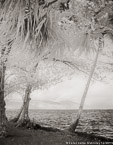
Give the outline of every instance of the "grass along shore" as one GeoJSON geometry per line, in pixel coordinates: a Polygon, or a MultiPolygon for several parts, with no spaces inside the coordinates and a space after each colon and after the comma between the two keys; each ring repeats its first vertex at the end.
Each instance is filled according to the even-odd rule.
{"type": "Polygon", "coordinates": [[[9,123],[8,130],[8,134],[6,138],[0,138],[0,145],[64,145],[69,144],[67,145],[82,144],[80,145],[87,144],[106,144],[106,143],[111,145],[112,143],[113,145],[113,141],[112,139],[108,139],[103,137],[98,137],[93,135],[89,135],[85,133],[71,133],[62,131],[57,129],[45,127],[39,127],[39,129],[30,129],[22,127],[20,127],[16,128],[12,123],[9,123]]]}

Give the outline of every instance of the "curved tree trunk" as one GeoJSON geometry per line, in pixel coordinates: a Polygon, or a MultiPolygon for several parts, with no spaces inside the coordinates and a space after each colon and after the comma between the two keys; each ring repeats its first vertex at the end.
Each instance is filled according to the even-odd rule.
{"type": "Polygon", "coordinates": [[[25,95],[23,105],[17,117],[17,126],[20,126],[25,123],[29,121],[30,119],[29,118],[28,111],[29,107],[29,103],[31,99],[30,100],[30,95],[32,87],[29,85],[28,85],[25,91],[25,95]]]}
{"type": "Polygon", "coordinates": [[[69,126],[68,131],[73,132],[75,132],[75,130],[79,122],[80,117],[83,110],[84,104],[88,91],[92,77],[94,73],[98,58],[100,48],[102,47],[102,42],[100,37],[99,40],[99,44],[98,48],[94,62],[94,63],[92,67],[91,72],[88,79],[84,92],[80,103],[79,110],[77,115],[77,119],[74,121],[76,122],[74,122],[69,126]]]}
{"type": "Polygon", "coordinates": [[[14,118],[10,121],[17,122],[20,116],[23,109],[24,104],[23,106],[22,104],[22,106],[15,118],[14,118]]]}
{"type": "Polygon", "coordinates": [[[5,108],[4,93],[4,83],[5,71],[5,67],[3,63],[2,63],[0,67],[0,136],[6,136],[6,128],[7,120],[5,112],[5,108]]]}

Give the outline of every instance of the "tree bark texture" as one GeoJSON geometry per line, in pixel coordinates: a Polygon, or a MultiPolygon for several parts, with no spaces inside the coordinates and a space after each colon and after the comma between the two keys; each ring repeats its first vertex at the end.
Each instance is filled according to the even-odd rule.
{"type": "Polygon", "coordinates": [[[4,84],[5,70],[5,66],[2,64],[1,63],[0,70],[0,136],[5,136],[6,134],[6,128],[7,120],[5,112],[5,108],[4,93],[4,84]]]}
{"type": "Polygon", "coordinates": [[[5,112],[5,107],[6,103],[5,105],[4,94],[4,85],[5,75],[6,67],[6,63],[8,59],[8,57],[10,53],[11,49],[11,45],[9,44],[13,41],[11,41],[7,44],[10,45],[9,47],[1,48],[1,52],[0,63],[0,136],[3,137],[7,135],[7,130],[6,132],[7,126],[7,120],[5,112]]]}
{"type": "Polygon", "coordinates": [[[68,130],[71,132],[75,132],[75,128],[76,129],[79,122],[80,117],[83,110],[84,105],[85,101],[87,95],[91,80],[95,70],[98,58],[100,49],[102,48],[102,42],[100,37],[99,39],[99,44],[95,59],[94,58],[94,63],[91,70],[87,83],[82,97],[79,108],[77,116],[77,119],[69,126],[68,130]]]}
{"type": "Polygon", "coordinates": [[[28,111],[29,107],[29,103],[31,99],[30,100],[30,95],[32,87],[29,85],[26,87],[24,100],[23,105],[18,115],[18,119],[17,123],[18,125],[17,126],[25,122],[30,120],[29,117],[28,111]]]}

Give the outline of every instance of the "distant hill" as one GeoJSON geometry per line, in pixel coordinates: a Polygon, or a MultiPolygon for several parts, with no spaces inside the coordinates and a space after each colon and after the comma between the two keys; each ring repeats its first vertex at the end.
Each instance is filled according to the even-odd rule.
{"type": "MultiPolygon", "coordinates": [[[[66,100],[67,101],[54,102],[56,101],[50,101],[36,100],[31,100],[30,105],[30,109],[77,109],[78,107],[78,105],[74,102],[66,100]]],[[[9,101],[10,100],[6,101],[7,109],[20,109],[21,105],[22,107],[22,102],[20,101],[13,100],[9,101]]]]}

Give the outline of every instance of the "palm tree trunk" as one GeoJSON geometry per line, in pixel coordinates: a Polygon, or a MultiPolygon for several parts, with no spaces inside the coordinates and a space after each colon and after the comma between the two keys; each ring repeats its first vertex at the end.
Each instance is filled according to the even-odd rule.
{"type": "Polygon", "coordinates": [[[24,123],[30,120],[29,117],[28,111],[29,107],[29,103],[31,99],[30,100],[30,95],[32,87],[29,85],[28,85],[25,91],[25,95],[23,105],[21,109],[19,114],[18,115],[17,126],[19,126],[24,123]]]}
{"type": "Polygon", "coordinates": [[[5,112],[5,108],[4,93],[4,83],[5,71],[5,67],[3,63],[2,62],[0,69],[0,136],[6,136],[6,128],[7,120],[5,112]]]}
{"type": "MultiPolygon", "coordinates": [[[[1,51],[1,56],[0,60],[1,58],[0,63],[0,137],[4,136],[3,137],[7,135],[7,130],[6,132],[7,126],[7,119],[5,111],[6,110],[5,107],[6,103],[5,105],[4,94],[4,82],[5,78],[6,64],[7,60],[11,50],[11,45],[10,47],[6,49],[7,48],[2,48],[1,51]]],[[[9,44],[7,45],[10,45],[10,41],[9,44]]]]}
{"type": "Polygon", "coordinates": [[[69,126],[68,131],[73,132],[75,132],[75,130],[79,122],[80,117],[83,110],[84,105],[85,101],[88,91],[92,77],[94,73],[98,58],[100,47],[101,49],[102,44],[101,41],[102,43],[101,38],[99,38],[99,44],[98,48],[94,62],[93,66],[92,67],[91,72],[88,79],[84,92],[80,103],[79,110],[77,115],[77,119],[69,126]]]}

